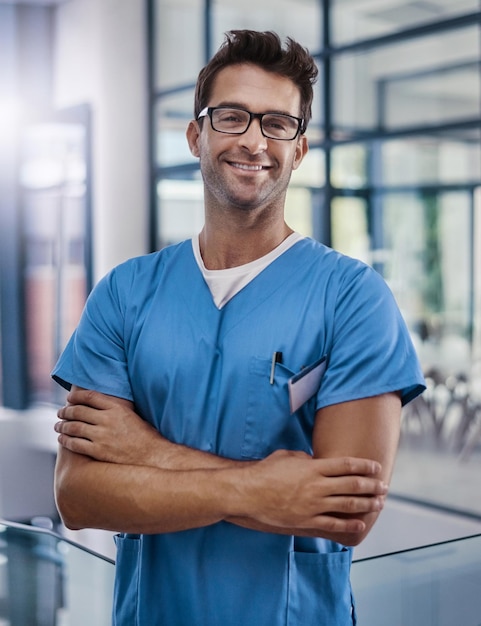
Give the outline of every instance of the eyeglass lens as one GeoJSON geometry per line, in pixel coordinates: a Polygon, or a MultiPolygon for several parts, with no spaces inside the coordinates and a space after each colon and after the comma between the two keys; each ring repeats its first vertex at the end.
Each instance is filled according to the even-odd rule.
{"type": "MultiPolygon", "coordinates": [[[[250,118],[249,112],[239,109],[218,108],[212,111],[212,125],[215,130],[226,133],[241,134],[245,132],[249,126],[250,118]]],[[[296,135],[299,128],[299,124],[297,119],[288,115],[267,113],[262,115],[261,122],[262,130],[265,136],[278,139],[293,139],[296,135]]]]}

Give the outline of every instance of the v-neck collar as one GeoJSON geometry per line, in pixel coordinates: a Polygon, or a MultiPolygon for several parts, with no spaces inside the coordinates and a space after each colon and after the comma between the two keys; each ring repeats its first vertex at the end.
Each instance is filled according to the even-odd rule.
{"type": "Polygon", "coordinates": [[[192,239],[192,245],[194,256],[202,274],[211,292],[214,301],[218,309],[222,308],[239,292],[244,288],[273,262],[304,237],[298,233],[293,232],[275,248],[263,256],[249,263],[243,265],[221,270],[208,270],[205,266],[201,255],[198,235],[192,239]]]}
{"type": "Polygon", "coordinates": [[[231,330],[243,319],[261,305],[276,291],[292,278],[302,265],[310,259],[310,255],[303,255],[304,251],[309,248],[308,239],[302,238],[272,262],[236,294],[219,310],[215,304],[210,291],[194,256],[191,242],[185,242],[184,253],[178,260],[177,267],[179,274],[179,291],[187,309],[200,327],[209,335],[212,331],[212,325],[217,321],[216,325],[220,324],[219,331],[224,335],[231,330]],[[188,281],[183,281],[182,276],[195,276],[196,280],[188,281]]]}

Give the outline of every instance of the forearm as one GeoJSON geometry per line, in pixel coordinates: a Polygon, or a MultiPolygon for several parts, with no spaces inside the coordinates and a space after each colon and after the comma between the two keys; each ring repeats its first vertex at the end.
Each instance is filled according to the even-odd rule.
{"type": "MultiPolygon", "coordinates": [[[[386,486],[390,481],[399,435],[400,400],[397,394],[384,395],[327,407],[318,412],[313,437],[314,458],[327,460],[341,458],[347,455],[356,458],[368,458],[379,463],[380,472],[376,475],[386,486]]],[[[303,536],[318,536],[345,545],[358,545],[366,536],[374,524],[384,504],[386,493],[382,495],[366,492],[366,498],[372,500],[372,507],[367,506],[364,511],[356,510],[353,500],[346,491],[349,503],[346,510],[332,508],[327,510],[322,527],[315,525],[298,528],[285,526],[281,528],[272,526],[251,518],[240,518],[228,519],[233,523],[256,530],[303,536]]]]}
{"type": "MultiPolygon", "coordinates": [[[[266,524],[258,520],[255,516],[247,517],[227,517],[224,521],[252,530],[268,533],[309,537],[317,537],[333,541],[348,546],[354,546],[360,543],[368,533],[375,522],[383,505],[384,499],[378,499],[378,510],[368,513],[338,514],[326,515],[322,528],[304,528],[266,524]],[[346,522],[351,522],[350,527],[356,529],[349,533],[344,530],[346,522]]],[[[197,450],[181,445],[174,444],[162,438],[164,442],[159,445],[158,464],[162,467],[177,470],[220,469],[240,467],[255,463],[255,461],[235,461],[197,450]]]]}
{"type": "Polygon", "coordinates": [[[100,461],[127,465],[144,466],[169,470],[214,469],[230,468],[234,465],[242,465],[242,461],[234,461],[208,452],[171,442],[149,423],[141,418],[134,410],[132,402],[91,391],[74,388],[68,397],[69,403],[58,411],[59,421],[55,426],[61,446],[71,451],[100,461]]]}
{"type": "Polygon", "coordinates": [[[375,512],[363,513],[358,512],[350,514],[328,513],[324,516],[324,521],[322,527],[302,528],[290,526],[279,527],[263,523],[254,518],[240,517],[230,517],[224,521],[252,530],[274,534],[293,535],[301,537],[323,538],[347,546],[356,546],[364,539],[374,524],[384,505],[385,498],[377,497],[372,508],[376,508],[375,512]],[[351,530],[346,531],[347,527],[351,530]]]}
{"type": "MultiPolygon", "coordinates": [[[[319,537],[348,546],[358,545],[368,533],[376,520],[381,508],[377,511],[364,514],[354,513],[350,517],[354,522],[361,521],[363,526],[358,526],[356,532],[344,532],[336,531],[337,523],[336,515],[332,515],[332,530],[315,528],[310,529],[306,528],[285,527],[269,525],[258,521],[255,517],[229,517],[224,521],[252,530],[269,533],[310,537],[319,537]]],[[[157,454],[152,457],[152,463],[159,468],[174,470],[222,469],[240,467],[255,461],[236,461],[181,445],[174,444],[162,437],[163,441],[158,442],[157,454]]],[[[343,516],[337,515],[338,519],[350,519],[347,514],[343,516]]]]}
{"type": "Polygon", "coordinates": [[[60,449],[55,478],[55,490],[58,509],[65,524],[71,529],[98,528],[116,531],[138,533],[156,533],[171,532],[213,524],[244,509],[236,508],[234,484],[238,479],[235,473],[224,470],[203,469],[194,471],[184,470],[168,470],[143,466],[132,466],[101,462],[60,449]]]}
{"type": "Polygon", "coordinates": [[[240,525],[271,532],[298,534],[310,533],[313,529],[318,536],[325,536],[325,532],[360,532],[364,526],[356,519],[337,519],[329,511],[362,513],[376,509],[385,489],[381,482],[366,476],[377,471],[372,461],[352,459],[316,460],[300,452],[279,451],[260,461],[215,469],[171,470],[99,461],[61,449],[58,458],[56,472],[56,493],[58,509],[66,525],[74,529],[89,527],[136,533],[155,533],[172,532],[209,525],[224,520],[250,520],[240,525]]]}
{"type": "Polygon", "coordinates": [[[232,517],[225,520],[228,522],[249,529],[267,533],[298,536],[302,537],[321,538],[333,541],[348,546],[358,544],[358,533],[350,533],[330,531],[326,528],[321,529],[317,528],[307,529],[309,528],[279,527],[260,523],[256,520],[251,518],[232,517]]]}
{"type": "Polygon", "coordinates": [[[155,449],[149,458],[149,463],[154,467],[173,470],[219,469],[225,469],[244,466],[252,461],[239,461],[220,456],[184,445],[172,443],[159,433],[156,443],[155,449]]]}
{"type": "Polygon", "coordinates": [[[378,512],[367,514],[358,513],[350,515],[332,514],[330,521],[326,515],[325,525],[321,528],[309,528],[279,527],[260,523],[256,520],[252,518],[233,517],[225,520],[228,522],[252,530],[269,533],[288,535],[292,535],[301,537],[322,538],[338,543],[345,546],[355,546],[362,542],[374,524],[382,508],[380,505],[378,512]],[[352,529],[349,533],[344,529],[347,522],[352,529]]]}
{"type": "Polygon", "coordinates": [[[352,532],[355,540],[365,530],[364,515],[379,511],[386,486],[377,477],[380,467],[368,457],[363,459],[341,455],[319,454],[319,460],[300,452],[278,451],[259,461],[235,461],[171,442],[134,412],[132,402],[89,391],[75,389],[69,396],[70,404],[59,410],[56,428],[61,445],[56,470],[56,496],[59,510],[67,526],[72,528],[93,527],[136,533],[152,533],[171,532],[204,526],[227,519],[249,528],[271,532],[325,537],[341,541],[352,532]]]}

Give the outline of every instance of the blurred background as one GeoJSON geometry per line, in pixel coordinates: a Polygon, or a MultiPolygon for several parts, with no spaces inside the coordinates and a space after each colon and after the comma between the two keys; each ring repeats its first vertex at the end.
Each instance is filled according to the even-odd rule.
{"type": "Polygon", "coordinates": [[[189,153],[184,133],[193,111],[193,91],[197,74],[217,48],[228,29],[276,30],[282,37],[291,36],[310,49],[319,66],[312,120],[307,133],[311,149],[301,168],[293,174],[286,219],[293,228],[372,265],[384,277],[394,293],[414,339],[428,383],[428,390],[404,411],[400,449],[387,510],[364,553],[401,548],[468,533],[481,527],[481,256],[481,2],[475,0],[101,0],[0,1],[0,517],[27,523],[39,515],[59,523],[51,490],[57,442],[52,427],[65,393],[50,381],[49,373],[77,322],[88,293],[98,279],[119,262],[194,235],[203,224],[202,186],[197,162],[189,153]]]}

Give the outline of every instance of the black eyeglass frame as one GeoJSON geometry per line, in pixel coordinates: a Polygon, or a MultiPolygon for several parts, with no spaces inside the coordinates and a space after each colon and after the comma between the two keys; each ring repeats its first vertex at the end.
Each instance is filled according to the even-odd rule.
{"type": "Polygon", "coordinates": [[[207,116],[210,118],[211,128],[215,131],[223,134],[238,135],[244,134],[249,128],[253,119],[259,119],[261,132],[264,137],[280,141],[292,141],[296,139],[299,134],[304,134],[306,129],[304,123],[304,119],[287,114],[270,112],[262,113],[253,113],[241,107],[225,106],[216,106],[214,107],[206,107],[200,111],[196,119],[199,120],[207,116]],[[249,115],[249,120],[245,129],[241,132],[222,131],[214,127],[212,116],[216,110],[228,110],[241,111],[249,115]],[[278,116],[292,119],[296,121],[298,125],[295,135],[291,138],[284,138],[274,137],[265,133],[262,122],[264,116],[268,116],[269,115],[278,115],[278,116]]]}

